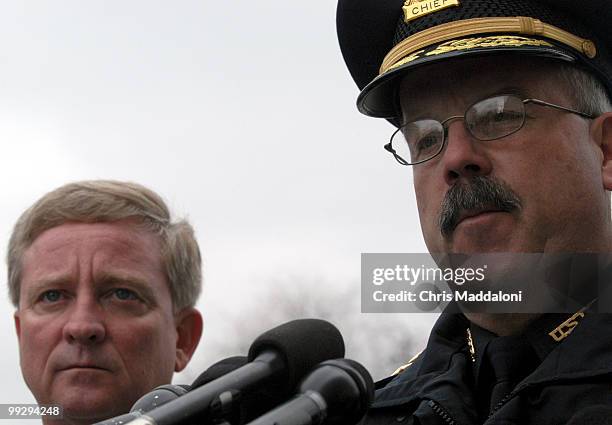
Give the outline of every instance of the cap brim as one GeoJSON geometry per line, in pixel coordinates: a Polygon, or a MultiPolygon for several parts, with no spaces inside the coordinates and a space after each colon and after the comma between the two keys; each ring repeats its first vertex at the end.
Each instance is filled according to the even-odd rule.
{"type": "MultiPolygon", "coordinates": [[[[466,58],[486,55],[487,56],[515,54],[560,60],[568,62],[576,62],[580,58],[568,50],[548,42],[549,46],[509,46],[477,47],[465,50],[448,51],[441,53],[436,53],[435,46],[404,59],[396,66],[372,80],[361,92],[357,100],[357,106],[360,112],[369,116],[387,119],[397,126],[399,113],[398,86],[402,78],[408,75],[410,71],[422,66],[444,60],[447,61],[454,58],[466,58]]],[[[534,38],[534,42],[541,41],[534,38]]]]}

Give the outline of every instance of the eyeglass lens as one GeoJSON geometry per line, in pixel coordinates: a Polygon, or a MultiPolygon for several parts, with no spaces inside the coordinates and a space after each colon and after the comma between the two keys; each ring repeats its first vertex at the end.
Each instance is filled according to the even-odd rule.
{"type": "MultiPolygon", "coordinates": [[[[474,138],[484,141],[498,139],[518,131],[522,128],[525,118],[525,110],[523,101],[518,97],[511,95],[502,95],[480,101],[469,107],[464,116],[465,126],[474,138]]],[[[407,163],[414,164],[426,161],[434,157],[440,153],[444,145],[447,122],[457,117],[453,117],[443,122],[430,119],[425,119],[407,123],[395,132],[391,140],[391,146],[397,156],[401,157],[407,163]]]]}

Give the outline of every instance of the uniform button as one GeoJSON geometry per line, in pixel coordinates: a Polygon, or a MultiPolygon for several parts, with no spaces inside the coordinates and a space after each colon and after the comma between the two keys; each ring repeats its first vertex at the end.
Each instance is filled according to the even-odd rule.
{"type": "Polygon", "coordinates": [[[396,421],[399,422],[403,422],[406,418],[406,416],[398,416],[400,417],[396,417],[396,421]]]}

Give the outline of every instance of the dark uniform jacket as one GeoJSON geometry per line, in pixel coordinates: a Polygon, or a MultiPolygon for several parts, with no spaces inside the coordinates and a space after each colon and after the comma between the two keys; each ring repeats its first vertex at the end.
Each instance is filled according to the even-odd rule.
{"type": "Polygon", "coordinates": [[[478,404],[484,390],[479,390],[477,379],[478,349],[471,353],[465,330],[471,325],[462,314],[443,313],[433,329],[426,350],[400,375],[378,382],[374,404],[362,423],[364,425],[440,425],[444,424],[465,425],[475,424],[498,425],[540,425],[553,424],[580,423],[580,412],[597,405],[609,412],[612,408],[600,405],[612,406],[612,316],[587,312],[577,320],[566,329],[556,328],[563,338],[557,342],[548,332],[557,325],[564,322],[563,318],[553,326],[545,330],[552,320],[558,320],[558,315],[547,315],[535,322],[529,340],[538,356],[537,363],[532,371],[515,385],[512,391],[483,416],[478,404]]]}

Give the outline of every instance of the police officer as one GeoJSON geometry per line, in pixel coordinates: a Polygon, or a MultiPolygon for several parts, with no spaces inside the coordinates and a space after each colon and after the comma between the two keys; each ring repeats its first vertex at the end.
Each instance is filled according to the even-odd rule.
{"type": "MultiPolygon", "coordinates": [[[[430,253],[581,253],[606,254],[612,252],[612,226],[610,198],[612,187],[612,29],[612,1],[602,0],[339,0],[337,15],[338,34],[345,61],[360,90],[356,106],[365,115],[387,119],[397,127],[385,149],[398,164],[412,167],[417,202],[424,239],[430,253]]],[[[552,314],[443,313],[432,331],[426,350],[399,373],[379,383],[374,404],[364,423],[449,424],[526,424],[605,423],[612,414],[612,343],[610,339],[612,316],[598,313],[591,302],[576,311],[552,314]]]]}

